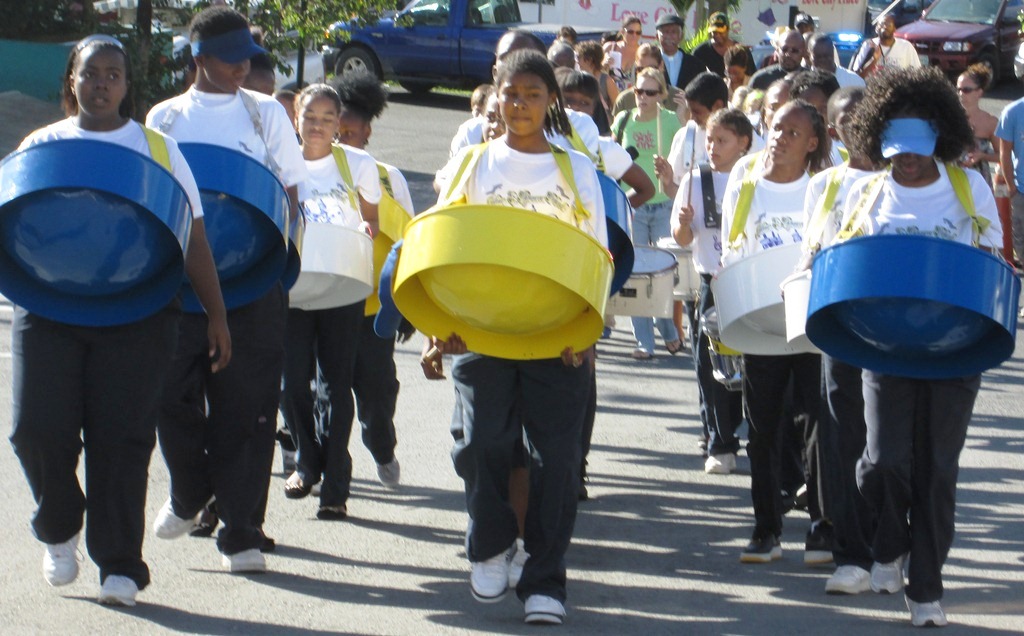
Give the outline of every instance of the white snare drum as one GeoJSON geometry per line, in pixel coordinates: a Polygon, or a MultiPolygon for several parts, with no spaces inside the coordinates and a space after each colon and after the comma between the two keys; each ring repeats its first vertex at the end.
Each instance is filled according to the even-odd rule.
{"type": "Polygon", "coordinates": [[[782,355],[813,352],[817,350],[804,338],[790,343],[787,338],[785,309],[779,284],[791,275],[801,255],[801,244],[790,244],[769,249],[724,267],[711,282],[721,326],[721,339],[724,344],[743,353],[765,355],[782,355]]]}
{"type": "Polygon", "coordinates": [[[701,278],[695,267],[691,248],[680,246],[672,236],[661,238],[656,244],[657,248],[668,250],[676,257],[678,266],[678,279],[674,288],[674,300],[691,301],[695,300],[701,285],[701,278]]]}
{"type": "Polygon", "coordinates": [[[797,274],[791,275],[784,280],[781,286],[784,298],[786,326],[786,339],[792,345],[809,347],[814,351],[819,351],[807,338],[805,334],[810,293],[811,281],[811,270],[806,270],[797,274]]]}
{"type": "Polygon", "coordinates": [[[606,309],[608,314],[628,316],[672,317],[673,290],[675,286],[677,265],[676,258],[670,251],[648,247],[636,247],[633,271],[629,279],[619,292],[609,298],[606,309]]]}
{"type": "Polygon", "coordinates": [[[301,258],[301,268],[299,276],[289,293],[289,307],[307,310],[318,310],[345,306],[364,299],[373,291],[373,240],[363,231],[327,223],[307,223],[304,235],[301,258]]]}

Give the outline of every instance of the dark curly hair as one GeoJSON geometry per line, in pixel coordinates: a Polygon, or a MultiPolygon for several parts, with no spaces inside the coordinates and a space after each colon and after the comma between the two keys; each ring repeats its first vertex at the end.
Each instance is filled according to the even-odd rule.
{"type": "Polygon", "coordinates": [[[342,107],[350,113],[356,115],[367,123],[371,122],[382,114],[388,103],[388,88],[372,74],[364,72],[336,76],[330,81],[330,85],[336,90],[340,98],[342,107]]]}
{"type": "Polygon", "coordinates": [[[864,150],[869,159],[880,165],[888,165],[889,161],[882,157],[881,138],[890,120],[899,117],[916,117],[929,121],[939,135],[933,156],[941,161],[954,161],[975,144],[973,134],[965,112],[950,82],[940,70],[934,67],[921,68],[888,69],[871,77],[867,85],[864,98],[850,127],[851,144],[864,150]]]}
{"type": "Polygon", "coordinates": [[[211,6],[201,11],[194,16],[189,27],[190,41],[194,42],[201,41],[241,29],[249,29],[250,25],[246,17],[237,11],[227,6],[211,6]]]}

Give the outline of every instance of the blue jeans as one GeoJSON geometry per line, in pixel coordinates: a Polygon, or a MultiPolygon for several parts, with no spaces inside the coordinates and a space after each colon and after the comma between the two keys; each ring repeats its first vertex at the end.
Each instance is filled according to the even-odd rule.
{"type": "MultiPolygon", "coordinates": [[[[642,247],[654,245],[660,239],[670,235],[671,229],[670,223],[672,200],[660,203],[640,205],[636,210],[633,219],[633,239],[634,245],[642,247]]],[[[638,348],[650,354],[654,353],[654,329],[656,325],[666,343],[679,340],[680,336],[671,318],[632,317],[631,321],[638,348]]]]}

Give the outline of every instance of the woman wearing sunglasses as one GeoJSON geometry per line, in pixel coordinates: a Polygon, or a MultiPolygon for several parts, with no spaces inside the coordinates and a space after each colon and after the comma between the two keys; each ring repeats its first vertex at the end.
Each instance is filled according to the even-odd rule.
{"type": "Polygon", "coordinates": [[[957,79],[956,88],[960,102],[966,111],[975,139],[975,145],[964,154],[961,163],[966,167],[977,170],[989,185],[992,185],[989,162],[998,162],[995,134],[998,118],[980,108],[980,101],[984,94],[984,88],[990,83],[992,76],[990,69],[982,63],[970,65],[957,79]]]}
{"type": "Polygon", "coordinates": [[[621,37],[616,41],[605,45],[605,51],[611,61],[612,70],[617,72],[613,72],[613,77],[622,78],[625,83],[623,88],[634,83],[635,65],[636,56],[642,36],[642,22],[635,14],[627,14],[622,18],[621,37]],[[615,63],[616,57],[619,61],[617,68],[615,63]]]}

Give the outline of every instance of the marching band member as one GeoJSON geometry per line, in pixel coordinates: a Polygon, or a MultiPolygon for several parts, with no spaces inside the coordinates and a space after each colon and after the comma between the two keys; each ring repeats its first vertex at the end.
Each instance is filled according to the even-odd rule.
{"type": "MultiPolygon", "coordinates": [[[[78,577],[77,546],[85,515],[87,549],[99,569],[101,585],[99,603],[134,607],[137,593],[150,583],[150,572],[142,557],[145,507],[149,463],[156,440],[155,422],[162,388],[174,349],[180,316],[179,302],[175,301],[154,315],[120,326],[87,328],[46,319],[18,306],[12,327],[14,425],[11,440],[38,507],[31,523],[36,537],[46,545],[43,562],[44,579],[52,586],[68,585],[78,577]],[[84,446],[86,494],[82,490],[75,471],[84,446]]],[[[120,145],[155,159],[174,175],[187,194],[194,218],[185,261],[187,274],[207,314],[202,348],[213,373],[224,370],[231,358],[231,342],[218,280],[204,228],[201,201],[192,173],[174,141],[131,120],[134,99],[129,58],[122,44],[110,36],[89,36],[72,48],[62,85],[63,106],[68,118],[33,133],[22,142],[20,149],[59,139],[88,139],[120,145]]]]}

